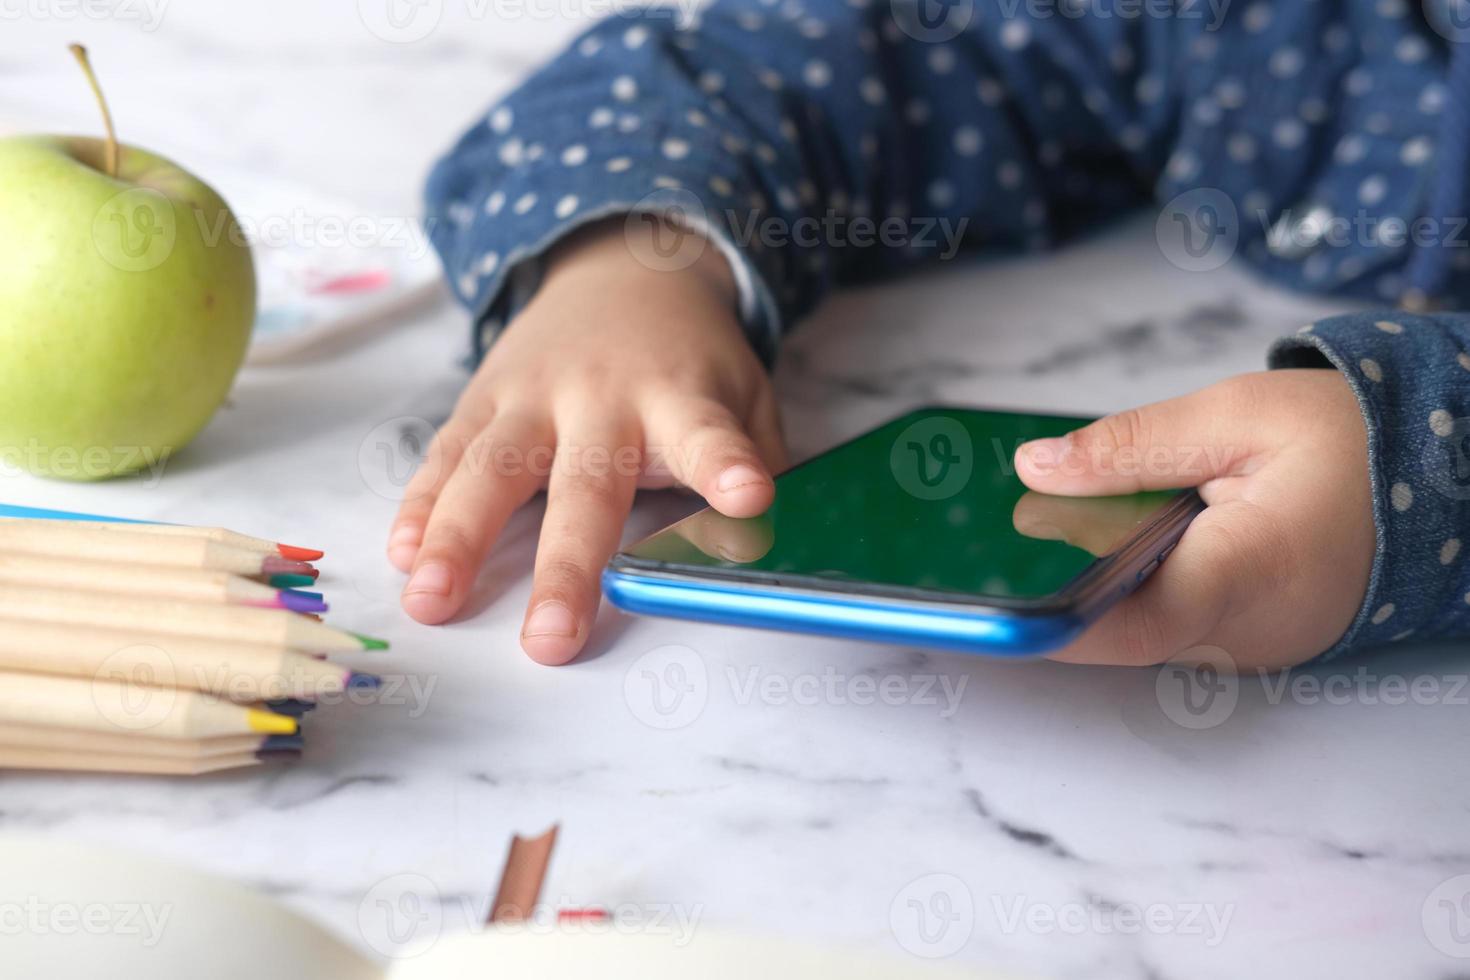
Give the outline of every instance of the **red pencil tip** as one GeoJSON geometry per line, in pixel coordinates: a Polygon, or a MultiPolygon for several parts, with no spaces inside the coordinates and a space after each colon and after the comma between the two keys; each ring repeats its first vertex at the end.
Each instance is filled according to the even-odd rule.
{"type": "Polygon", "coordinates": [[[318,560],[324,557],[324,552],[320,550],[303,548],[278,543],[277,550],[282,557],[291,560],[309,562],[318,560]]]}

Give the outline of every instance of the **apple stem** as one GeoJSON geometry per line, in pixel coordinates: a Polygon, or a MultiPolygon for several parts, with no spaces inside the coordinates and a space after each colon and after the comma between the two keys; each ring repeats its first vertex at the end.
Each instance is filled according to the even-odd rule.
{"type": "Polygon", "coordinates": [[[119,146],[109,108],[89,59],[86,48],[80,44],[74,43],[68,46],[80,65],[92,90],[101,111],[106,132],[106,172],[111,177],[116,178],[118,173],[119,146]]]}

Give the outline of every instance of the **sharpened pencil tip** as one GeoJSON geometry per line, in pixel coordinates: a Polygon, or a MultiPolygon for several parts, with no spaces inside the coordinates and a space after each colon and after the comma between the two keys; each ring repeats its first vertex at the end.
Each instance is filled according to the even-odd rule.
{"type": "Polygon", "coordinates": [[[310,576],[293,574],[272,574],[269,579],[269,584],[275,588],[293,588],[312,585],[316,580],[310,576]]]}
{"type": "Polygon", "coordinates": [[[278,544],[277,549],[281,557],[291,560],[309,562],[318,560],[324,557],[324,552],[320,550],[304,548],[282,544],[278,544]]]}
{"type": "Polygon", "coordinates": [[[291,750],[301,750],[304,746],[304,737],[300,734],[293,735],[269,735],[263,741],[260,748],[266,751],[291,750]]]}
{"type": "Polygon", "coordinates": [[[309,593],[300,593],[289,590],[283,590],[277,594],[281,608],[300,613],[321,613],[328,611],[328,605],[318,596],[314,596],[309,593]]]}
{"type": "Polygon", "coordinates": [[[389,642],[371,637],[358,633],[351,633],[361,643],[364,650],[384,650],[389,649],[389,642]]]}
{"type": "Polygon", "coordinates": [[[302,754],[302,749],[273,749],[263,748],[256,751],[256,759],[267,762],[275,762],[294,761],[300,758],[302,754]]]}
{"type": "Polygon", "coordinates": [[[350,672],[347,677],[346,687],[350,690],[377,690],[381,684],[381,678],[375,675],[357,672],[350,672]]]}
{"type": "Polygon", "coordinates": [[[292,717],[299,718],[316,707],[314,703],[306,700],[291,698],[268,701],[264,703],[265,709],[271,712],[292,717]]]}
{"type": "Polygon", "coordinates": [[[288,559],[281,557],[267,555],[262,562],[262,573],[269,576],[283,575],[287,574],[294,575],[306,576],[314,582],[321,573],[311,565],[305,562],[288,559]]]}
{"type": "Polygon", "coordinates": [[[299,726],[297,720],[287,715],[273,713],[269,711],[257,709],[249,709],[247,716],[247,722],[252,731],[264,734],[293,735],[299,733],[299,726]]]}

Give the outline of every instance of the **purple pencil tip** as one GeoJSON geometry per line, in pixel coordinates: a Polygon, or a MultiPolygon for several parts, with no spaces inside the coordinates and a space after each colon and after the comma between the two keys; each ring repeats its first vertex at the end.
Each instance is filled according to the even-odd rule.
{"type": "Polygon", "coordinates": [[[294,612],[315,614],[326,612],[329,607],[321,598],[288,590],[281,590],[278,594],[278,598],[283,608],[294,612]]]}

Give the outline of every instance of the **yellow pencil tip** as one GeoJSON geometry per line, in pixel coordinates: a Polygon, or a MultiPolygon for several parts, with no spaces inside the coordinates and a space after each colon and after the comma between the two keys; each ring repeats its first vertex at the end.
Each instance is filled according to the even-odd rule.
{"type": "Polygon", "coordinates": [[[265,734],[280,734],[287,735],[296,734],[299,729],[297,720],[291,717],[257,709],[249,709],[248,714],[248,724],[253,731],[265,734]]]}

